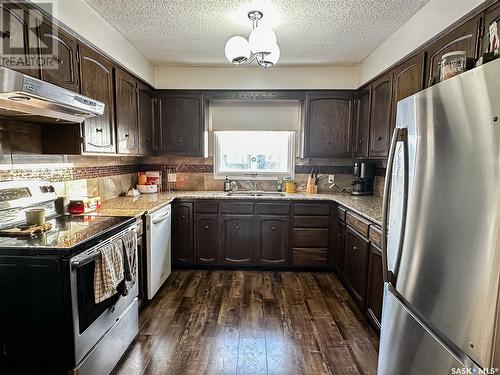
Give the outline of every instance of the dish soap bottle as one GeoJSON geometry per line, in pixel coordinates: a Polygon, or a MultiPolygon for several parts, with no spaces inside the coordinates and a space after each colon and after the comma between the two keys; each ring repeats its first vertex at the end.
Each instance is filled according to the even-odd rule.
{"type": "Polygon", "coordinates": [[[230,187],[230,182],[227,176],[225,177],[224,186],[224,192],[229,192],[231,188],[230,187]]]}

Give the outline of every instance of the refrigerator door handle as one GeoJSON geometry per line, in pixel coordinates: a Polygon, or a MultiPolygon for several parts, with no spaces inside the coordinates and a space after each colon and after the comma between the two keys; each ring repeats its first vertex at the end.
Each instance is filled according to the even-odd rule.
{"type": "Polygon", "coordinates": [[[395,286],[401,252],[404,241],[404,235],[406,220],[406,215],[408,203],[409,176],[408,169],[408,131],[404,128],[395,128],[392,137],[388,159],[384,191],[382,213],[382,251],[383,277],[384,281],[389,283],[395,286]],[[387,251],[388,221],[390,197],[390,193],[392,178],[393,167],[396,151],[397,143],[403,142],[403,151],[404,155],[403,164],[404,181],[403,192],[403,200],[402,215],[401,232],[397,249],[397,256],[393,271],[389,270],[387,251]]]}

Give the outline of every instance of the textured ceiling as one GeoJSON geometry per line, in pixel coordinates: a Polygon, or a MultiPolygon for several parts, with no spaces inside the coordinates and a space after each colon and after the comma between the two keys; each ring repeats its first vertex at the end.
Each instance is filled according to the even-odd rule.
{"type": "Polygon", "coordinates": [[[415,14],[428,0],[252,0],[248,1],[234,0],[85,0],[91,6],[156,65],[213,65],[226,64],[224,49],[227,39],[234,35],[248,36],[252,26],[246,15],[249,10],[258,9],[264,12],[263,22],[274,28],[281,51],[280,65],[337,65],[358,63],[415,14]]]}

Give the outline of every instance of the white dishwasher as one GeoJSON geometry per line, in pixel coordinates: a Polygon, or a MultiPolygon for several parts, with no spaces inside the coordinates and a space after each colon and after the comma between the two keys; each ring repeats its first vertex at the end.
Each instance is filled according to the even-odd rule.
{"type": "Polygon", "coordinates": [[[171,204],[155,211],[150,214],[146,215],[146,230],[147,282],[147,298],[152,299],[156,293],[171,273],[171,204]]]}

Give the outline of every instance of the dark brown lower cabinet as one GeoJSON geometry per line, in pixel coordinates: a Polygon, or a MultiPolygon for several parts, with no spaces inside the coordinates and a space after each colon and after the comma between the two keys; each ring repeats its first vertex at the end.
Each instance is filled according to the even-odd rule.
{"type": "Polygon", "coordinates": [[[250,265],[254,264],[254,258],[253,254],[254,244],[254,229],[255,221],[253,215],[222,215],[221,231],[222,231],[221,251],[222,257],[222,263],[228,265],[250,265]]]}
{"type": "Polygon", "coordinates": [[[345,261],[344,278],[347,286],[353,297],[360,307],[364,308],[366,290],[369,254],[369,241],[357,233],[349,227],[345,231],[345,261]]]}
{"type": "Polygon", "coordinates": [[[175,265],[189,265],[194,264],[193,218],[193,203],[189,202],[176,202],[173,204],[172,225],[173,263],[175,265]]]}
{"type": "Polygon", "coordinates": [[[217,215],[205,215],[196,215],[196,264],[217,264],[218,260],[219,238],[219,223],[217,215]]]}
{"type": "Polygon", "coordinates": [[[276,266],[281,265],[287,265],[288,261],[289,216],[272,216],[258,215],[256,218],[256,225],[258,242],[257,243],[257,260],[260,265],[272,265],[276,266]]]}
{"type": "Polygon", "coordinates": [[[369,257],[368,274],[366,297],[366,310],[368,317],[374,326],[380,329],[382,312],[383,292],[384,284],[382,270],[382,251],[372,243],[370,243],[369,257]]]}
{"type": "Polygon", "coordinates": [[[344,273],[345,257],[345,247],[344,243],[345,229],[345,223],[337,215],[333,221],[332,236],[332,252],[331,256],[333,269],[337,271],[338,275],[342,278],[344,273]]]}

